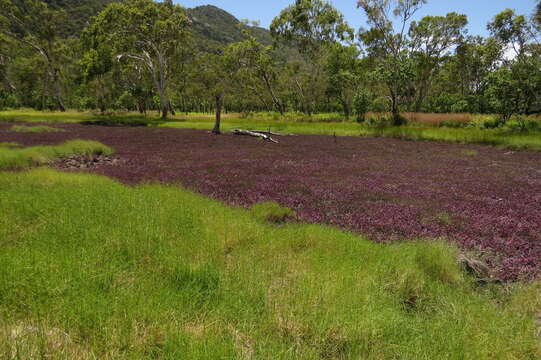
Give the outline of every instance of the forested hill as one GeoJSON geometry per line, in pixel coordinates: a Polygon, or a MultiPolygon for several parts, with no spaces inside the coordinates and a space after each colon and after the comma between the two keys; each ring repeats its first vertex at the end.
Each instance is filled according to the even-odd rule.
{"type": "MultiPolygon", "coordinates": [[[[187,9],[187,13],[192,21],[192,27],[195,38],[199,44],[204,44],[205,50],[211,50],[220,46],[234,42],[241,41],[244,37],[239,27],[239,20],[229,13],[217,7],[210,5],[206,5],[187,9]]],[[[252,32],[257,39],[264,44],[271,44],[272,38],[268,30],[260,27],[252,27],[252,32]]]]}
{"type": "MultiPolygon", "coordinates": [[[[193,35],[197,43],[202,50],[211,51],[233,42],[239,41],[244,39],[239,26],[240,21],[229,13],[215,6],[207,5],[186,9],[187,14],[193,23],[192,27],[193,35]]],[[[110,3],[119,0],[44,0],[52,9],[64,9],[68,13],[66,27],[63,33],[66,37],[77,36],[81,31],[89,22],[91,18],[95,16],[110,3]]],[[[272,39],[268,30],[260,27],[252,27],[252,32],[261,43],[268,44],[272,43],[272,39]]]]}
{"type": "Polygon", "coordinates": [[[71,37],[78,36],[81,31],[87,26],[91,18],[95,16],[110,3],[117,1],[118,0],[44,0],[50,8],[59,10],[64,9],[67,13],[65,27],[62,32],[65,37],[71,37]]]}

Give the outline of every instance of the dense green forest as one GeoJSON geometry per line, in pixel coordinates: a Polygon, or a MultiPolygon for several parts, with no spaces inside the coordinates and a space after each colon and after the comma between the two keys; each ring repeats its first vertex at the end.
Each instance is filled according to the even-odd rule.
{"type": "Polygon", "coordinates": [[[150,0],[0,0],[0,108],[71,109],[106,111],[159,111],[164,118],[174,112],[271,111],[283,114],[292,110],[310,115],[320,112],[341,112],[348,118],[354,115],[361,122],[367,112],[390,112],[395,126],[404,121],[400,112],[461,113],[496,113],[504,122],[514,115],[536,113],[541,107],[541,49],[538,41],[541,30],[540,14],[518,14],[510,9],[495,15],[488,25],[491,37],[468,36],[468,15],[454,13],[411,20],[427,0],[358,0],[359,15],[366,13],[367,23],[360,29],[351,28],[337,9],[325,0],[297,0],[275,17],[269,31],[249,21],[240,21],[221,9],[211,6],[185,9],[169,0],[158,2],[150,0]]]}

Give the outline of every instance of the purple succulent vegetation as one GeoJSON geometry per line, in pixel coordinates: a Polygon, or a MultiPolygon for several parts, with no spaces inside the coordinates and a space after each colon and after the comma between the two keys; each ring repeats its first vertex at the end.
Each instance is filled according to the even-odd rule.
{"type": "Polygon", "coordinates": [[[381,242],[415,238],[446,238],[457,243],[465,249],[474,249],[492,254],[499,260],[492,265],[503,280],[530,279],[541,275],[541,153],[524,151],[514,152],[485,146],[452,144],[433,142],[415,142],[381,138],[344,137],[335,142],[331,136],[294,136],[280,138],[280,144],[266,143],[254,138],[229,135],[213,136],[204,131],[155,128],[117,128],[63,124],[65,132],[30,134],[7,132],[10,125],[0,124],[0,141],[15,141],[24,145],[55,144],[73,138],[96,140],[113,147],[122,161],[119,166],[105,166],[94,168],[94,172],[113,177],[129,184],[144,182],[179,183],[188,188],[228,203],[247,207],[259,202],[272,200],[293,209],[301,220],[339,226],[368,236],[381,242]]]}

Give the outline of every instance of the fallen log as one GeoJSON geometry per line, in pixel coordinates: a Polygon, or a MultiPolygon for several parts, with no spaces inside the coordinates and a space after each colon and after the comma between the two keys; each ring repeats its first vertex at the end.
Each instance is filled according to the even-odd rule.
{"type": "Polygon", "coordinates": [[[295,136],[295,134],[277,133],[278,132],[266,131],[252,130],[255,132],[268,135],[277,136],[295,136]]]}
{"type": "Polygon", "coordinates": [[[267,135],[264,133],[255,131],[239,129],[235,129],[232,133],[236,135],[240,135],[247,136],[257,137],[262,139],[268,141],[278,144],[278,141],[274,140],[271,136],[267,135]]]}

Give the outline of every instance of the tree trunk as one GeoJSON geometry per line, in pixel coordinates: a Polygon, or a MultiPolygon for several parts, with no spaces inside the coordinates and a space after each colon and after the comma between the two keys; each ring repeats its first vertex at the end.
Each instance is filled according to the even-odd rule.
{"type": "Polygon", "coordinates": [[[349,105],[347,101],[348,100],[346,100],[342,98],[341,100],[343,108],[343,110],[346,121],[349,120],[351,114],[351,110],[349,105]]]}
{"type": "Polygon", "coordinates": [[[169,110],[172,116],[176,115],[176,112],[170,100],[168,102],[169,110]]]}
{"type": "Polygon", "coordinates": [[[398,102],[398,97],[396,92],[392,88],[391,92],[392,112],[392,122],[394,126],[400,126],[404,125],[403,118],[401,117],[398,102]]]}
{"type": "Polygon", "coordinates": [[[276,106],[281,115],[283,116],[285,111],[284,108],[283,104],[278,100],[278,98],[275,93],[269,78],[268,75],[264,74],[263,77],[267,88],[275,106],[276,106]]]}
{"type": "Polygon", "coordinates": [[[221,125],[221,115],[222,109],[223,97],[220,93],[220,95],[216,95],[216,116],[214,130],[213,128],[212,133],[217,135],[221,134],[221,129],[220,131],[221,125]]]}
{"type": "Polygon", "coordinates": [[[59,79],[58,73],[59,72],[55,69],[52,70],[53,74],[53,86],[55,87],[54,92],[55,90],[55,98],[60,111],[65,113],[66,109],[66,108],[63,101],[62,94],[62,90],[59,79]]]}

